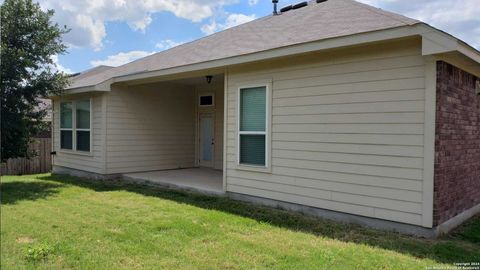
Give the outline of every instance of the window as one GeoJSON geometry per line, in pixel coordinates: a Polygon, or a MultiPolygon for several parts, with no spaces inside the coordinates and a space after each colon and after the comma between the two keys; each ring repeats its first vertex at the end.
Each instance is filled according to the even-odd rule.
{"type": "Polygon", "coordinates": [[[62,102],[60,105],[60,143],[61,149],[65,149],[79,151],[90,152],[91,130],[91,117],[90,113],[91,109],[91,104],[90,100],[79,100],[81,101],[67,102],[62,102]]]}
{"type": "Polygon", "coordinates": [[[60,141],[61,149],[74,149],[72,148],[73,142],[72,144],[73,134],[73,127],[72,125],[73,121],[72,102],[63,102],[60,106],[60,141]]]}
{"type": "Polygon", "coordinates": [[[238,161],[240,165],[252,165],[256,166],[267,167],[267,87],[265,86],[258,87],[244,88],[239,89],[239,104],[238,143],[239,152],[238,161]]]}
{"type": "Polygon", "coordinates": [[[211,95],[200,95],[199,98],[199,106],[213,106],[214,104],[214,99],[213,95],[209,94],[211,95]]]}
{"type": "Polygon", "coordinates": [[[90,100],[85,101],[80,101],[76,102],[76,150],[81,151],[85,151],[90,152],[90,100]]]}

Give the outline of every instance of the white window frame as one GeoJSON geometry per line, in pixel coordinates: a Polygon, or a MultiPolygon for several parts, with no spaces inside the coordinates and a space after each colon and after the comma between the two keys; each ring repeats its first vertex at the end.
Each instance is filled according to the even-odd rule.
{"type": "Polygon", "coordinates": [[[93,121],[93,102],[92,98],[81,98],[73,100],[62,100],[59,107],[60,111],[59,116],[60,114],[60,130],[72,130],[72,149],[65,149],[61,148],[61,140],[60,143],[60,151],[68,153],[71,153],[87,155],[91,155],[93,151],[92,138],[93,138],[92,133],[93,127],[92,129],[93,121]],[[77,102],[84,101],[89,101],[90,129],[85,129],[77,128],[77,102]],[[61,128],[61,104],[70,102],[72,103],[72,128],[61,128]],[[89,151],[77,150],[77,131],[89,131],[89,151]]]}
{"type": "Polygon", "coordinates": [[[213,93],[201,93],[203,94],[199,94],[198,99],[198,106],[201,107],[214,107],[215,105],[215,94],[213,93]],[[201,105],[201,98],[203,97],[207,97],[210,96],[212,97],[212,104],[208,105],[201,105]]]}
{"type": "Polygon", "coordinates": [[[242,170],[254,171],[263,172],[271,172],[271,85],[272,87],[271,81],[267,83],[263,83],[242,85],[238,87],[237,92],[237,103],[236,101],[237,113],[237,133],[236,137],[237,141],[237,157],[236,168],[242,170]],[[266,114],[265,131],[240,131],[240,104],[241,90],[251,88],[257,88],[260,87],[265,87],[266,95],[266,114]],[[240,135],[265,135],[265,164],[263,167],[262,165],[244,164],[240,163],[240,135]]]}

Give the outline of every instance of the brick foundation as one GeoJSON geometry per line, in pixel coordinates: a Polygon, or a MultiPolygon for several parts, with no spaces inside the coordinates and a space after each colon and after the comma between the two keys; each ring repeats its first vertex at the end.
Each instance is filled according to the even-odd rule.
{"type": "Polygon", "coordinates": [[[466,72],[447,63],[439,61],[437,65],[436,118],[435,155],[434,190],[434,225],[440,224],[480,203],[480,97],[475,92],[475,83],[478,78],[466,72]]]}

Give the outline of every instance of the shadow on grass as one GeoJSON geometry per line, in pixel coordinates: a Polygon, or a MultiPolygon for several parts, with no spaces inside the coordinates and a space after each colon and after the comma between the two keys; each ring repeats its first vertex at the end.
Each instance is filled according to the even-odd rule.
{"type": "MultiPolygon", "coordinates": [[[[476,244],[480,246],[480,215],[475,218],[472,219],[464,224],[453,232],[451,234],[452,237],[460,238],[460,239],[476,244]]],[[[478,257],[478,260],[480,260],[480,257],[478,257]]]]}
{"type": "Polygon", "coordinates": [[[216,210],[253,219],[279,227],[352,243],[363,244],[414,256],[418,258],[428,258],[443,263],[468,262],[478,261],[480,257],[480,244],[473,239],[478,239],[478,228],[480,224],[480,217],[475,218],[472,222],[477,226],[473,230],[469,227],[465,227],[451,235],[435,240],[425,239],[402,235],[396,233],[380,231],[361,227],[357,225],[341,223],[313,217],[293,212],[256,205],[223,197],[216,197],[181,191],[177,191],[138,184],[131,184],[118,180],[99,181],[60,175],[38,177],[43,180],[55,181],[62,184],[74,185],[100,192],[107,191],[125,191],[134,192],[146,196],[156,197],[207,209],[216,210]]]}
{"type": "Polygon", "coordinates": [[[1,204],[15,204],[19,201],[29,200],[33,201],[46,198],[57,193],[59,187],[63,186],[62,184],[58,184],[45,182],[4,182],[0,184],[0,198],[1,204]]]}

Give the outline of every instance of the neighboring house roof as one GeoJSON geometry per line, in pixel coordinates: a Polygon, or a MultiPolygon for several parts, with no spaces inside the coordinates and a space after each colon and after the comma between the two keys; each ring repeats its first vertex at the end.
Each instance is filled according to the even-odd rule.
{"type": "Polygon", "coordinates": [[[134,74],[163,70],[184,66],[256,53],[300,44],[382,30],[393,29],[423,24],[419,21],[350,0],[331,0],[319,3],[311,1],[308,6],[298,9],[289,11],[276,16],[272,15],[261,18],[167,50],[163,51],[115,68],[111,68],[90,76],[76,76],[69,88],[81,88],[94,86],[113,78],[134,74]]]}

